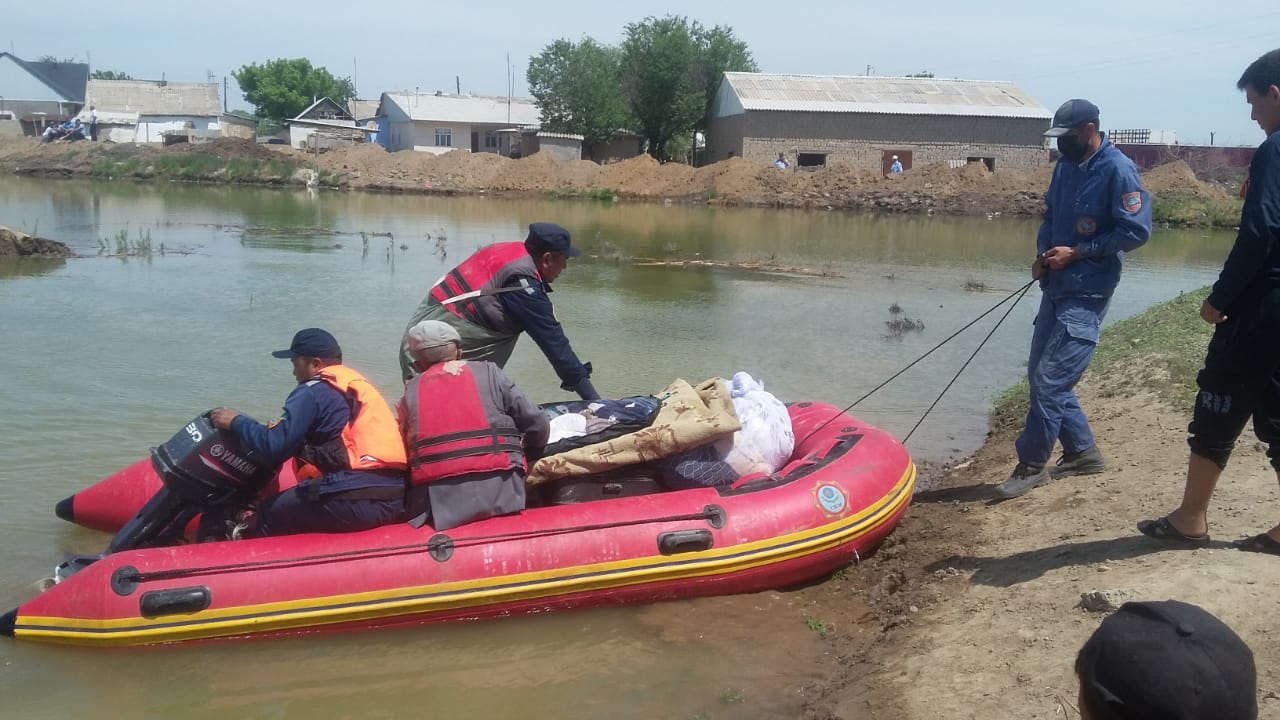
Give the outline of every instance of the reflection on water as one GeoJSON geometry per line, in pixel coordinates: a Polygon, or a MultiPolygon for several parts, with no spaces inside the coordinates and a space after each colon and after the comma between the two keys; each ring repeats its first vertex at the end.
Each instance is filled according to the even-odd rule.
{"type": "MultiPolygon", "coordinates": [[[[660,390],[678,376],[694,381],[747,369],[784,400],[819,399],[845,406],[1027,282],[1036,223],[918,216],[883,218],[839,213],[390,195],[354,195],[166,184],[146,185],[0,179],[0,222],[71,244],[83,257],[0,263],[0,361],[12,382],[1,398],[0,533],[8,552],[0,573],[0,610],[20,603],[65,551],[92,551],[106,542],[102,535],[69,527],[51,514],[55,501],[146,453],[198,412],[222,403],[268,420],[293,385],[289,366],[269,356],[302,326],[325,326],[337,335],[348,363],[366,373],[393,402],[400,394],[395,352],[410,312],[441,273],[483,244],[522,238],[529,222],[549,220],[568,226],[584,251],[556,284],[555,308],[577,351],[596,366],[595,386],[613,397],[660,390]],[[792,276],[694,266],[636,266],[633,258],[772,262],[814,269],[819,275],[792,276]],[[171,252],[146,259],[95,257],[100,241],[121,232],[149,235],[171,252]],[[892,306],[926,326],[919,332],[891,335],[892,306]]],[[[104,702],[138,716],[398,716],[422,710],[478,716],[687,717],[709,707],[719,717],[767,717],[760,705],[718,706],[714,696],[724,687],[783,674],[784,650],[751,634],[764,619],[704,611],[708,602],[566,614],[497,623],[104,653],[0,642],[0,686],[17,717],[97,716],[104,702]],[[671,607],[712,627],[725,616],[721,645],[707,641],[671,607]]],[[[942,459],[972,451],[982,441],[990,400],[1022,374],[1038,290],[1031,291],[907,445],[917,459],[942,459]]],[[[1226,233],[1162,231],[1130,258],[1109,321],[1213,280],[1232,238],[1226,233]]],[[[994,324],[997,312],[854,409],[866,420],[903,436],[994,324]]],[[[567,397],[533,343],[522,340],[506,371],[539,403],[567,397]]]]}

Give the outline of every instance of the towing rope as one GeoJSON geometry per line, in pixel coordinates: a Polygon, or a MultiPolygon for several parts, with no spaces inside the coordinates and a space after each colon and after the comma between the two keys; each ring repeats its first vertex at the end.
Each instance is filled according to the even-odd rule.
{"type": "Polygon", "coordinates": [[[956,374],[903,439],[903,444],[934,408],[943,396],[1007,317],[1015,306],[1029,290],[1036,280],[1032,280],[1008,295],[991,307],[888,378],[870,390],[812,430],[796,443],[796,447],[800,445],[824,427],[893,381],[920,362],[974,325],[1010,300],[1014,299],[1000,319],[956,374]]]}

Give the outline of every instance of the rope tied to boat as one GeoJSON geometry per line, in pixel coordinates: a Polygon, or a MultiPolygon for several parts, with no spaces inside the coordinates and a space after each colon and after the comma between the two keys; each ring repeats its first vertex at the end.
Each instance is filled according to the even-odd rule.
{"type": "Polygon", "coordinates": [[[715,525],[724,521],[724,511],[719,506],[709,505],[702,512],[592,524],[455,538],[442,534],[433,535],[428,541],[424,542],[348,551],[310,555],[298,557],[152,571],[139,571],[130,567],[119,567],[115,573],[119,582],[138,583],[216,573],[247,572],[269,567],[288,565],[303,566],[338,561],[402,555],[421,552],[436,552],[446,547],[454,548],[537,537],[546,537],[620,527],[671,522],[707,520],[715,525]]]}
{"type": "Polygon", "coordinates": [[[972,320],[857,399],[809,432],[795,443],[797,447],[833,421],[902,375],[923,360],[1009,301],[1014,299],[987,335],[917,421],[902,440],[904,444],[932,411],[970,363],[1037,280],[1032,280],[1015,290],[972,320]]]}

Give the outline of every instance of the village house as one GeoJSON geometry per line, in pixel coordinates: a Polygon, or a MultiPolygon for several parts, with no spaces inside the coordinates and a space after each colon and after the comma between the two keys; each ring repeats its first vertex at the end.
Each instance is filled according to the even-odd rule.
{"type": "Polygon", "coordinates": [[[1003,167],[1031,168],[1048,163],[1048,146],[1043,136],[1053,114],[1012,82],[863,76],[824,76],[728,72],[719,87],[708,116],[706,162],[715,162],[736,155],[766,165],[782,153],[792,168],[820,166],[841,161],[886,172],[896,154],[905,168],[938,162],[956,166],[980,161],[992,169],[1003,167]]]}
{"type": "Polygon", "coordinates": [[[7,52],[0,52],[0,122],[11,128],[19,128],[27,135],[39,135],[48,123],[61,121],[77,114],[85,104],[86,86],[89,76],[88,64],[50,61],[25,61],[7,52]]]}
{"type": "Polygon", "coordinates": [[[295,148],[320,151],[341,147],[347,147],[359,142],[365,142],[373,130],[359,124],[354,116],[345,107],[327,97],[316,100],[294,118],[287,121],[290,145],[295,148]]]}
{"type": "Polygon", "coordinates": [[[86,107],[93,106],[99,117],[99,141],[141,143],[195,142],[221,137],[239,137],[251,139],[256,135],[256,122],[242,116],[223,112],[218,85],[213,83],[173,83],[165,81],[127,80],[94,80],[88,82],[86,107]]]}
{"type": "Polygon", "coordinates": [[[413,150],[442,154],[455,149],[511,155],[518,133],[502,132],[540,124],[540,112],[531,98],[490,97],[436,93],[387,92],[382,94],[377,114],[381,120],[377,141],[390,151],[413,150]]]}

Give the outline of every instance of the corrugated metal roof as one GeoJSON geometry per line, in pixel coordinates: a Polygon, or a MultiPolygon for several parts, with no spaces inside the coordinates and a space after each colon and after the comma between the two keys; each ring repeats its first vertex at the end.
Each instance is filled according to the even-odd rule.
{"type": "Polygon", "coordinates": [[[142,115],[157,115],[210,117],[222,114],[218,85],[211,83],[176,83],[160,81],[108,80],[91,79],[88,83],[86,105],[93,105],[101,112],[130,112],[142,115]]]}
{"type": "Polygon", "coordinates": [[[354,99],[347,102],[347,110],[356,120],[362,120],[377,117],[380,104],[378,100],[366,100],[354,99]]]}
{"type": "Polygon", "coordinates": [[[383,102],[395,102],[413,121],[431,121],[473,124],[485,124],[536,125],[540,123],[540,112],[531,98],[512,98],[509,103],[507,98],[426,93],[383,93],[383,102]]]}
{"type": "Polygon", "coordinates": [[[585,140],[585,136],[579,134],[561,133],[538,131],[536,134],[538,138],[559,139],[565,139],[581,141],[585,140]]]}
{"type": "Polygon", "coordinates": [[[725,82],[744,110],[980,116],[1049,119],[1053,114],[1012,82],[863,76],[821,76],[725,72],[725,82]]]}

